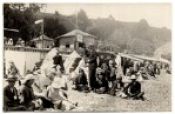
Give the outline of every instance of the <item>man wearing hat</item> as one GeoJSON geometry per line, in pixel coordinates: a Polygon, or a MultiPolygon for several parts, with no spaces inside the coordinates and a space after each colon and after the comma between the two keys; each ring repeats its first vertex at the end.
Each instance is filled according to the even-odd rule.
{"type": "Polygon", "coordinates": [[[35,75],[34,77],[33,74],[28,74],[24,77],[26,78],[21,82],[23,82],[21,87],[20,90],[20,101],[21,105],[25,106],[27,110],[32,111],[36,108],[35,104],[37,103],[35,102],[38,96],[35,95],[32,87],[33,84],[35,79],[35,75]]]}
{"type": "Polygon", "coordinates": [[[4,89],[4,110],[7,111],[23,110],[24,110],[24,107],[18,106],[20,105],[19,100],[19,98],[17,90],[14,86],[16,81],[17,81],[17,78],[12,75],[11,75],[5,80],[9,83],[8,84],[4,89]]]}
{"type": "Polygon", "coordinates": [[[141,83],[136,80],[136,78],[137,80],[136,75],[131,75],[131,79],[130,77],[131,81],[125,89],[127,91],[125,91],[127,96],[129,97],[127,98],[131,98],[137,100],[135,99],[139,99],[144,100],[144,96],[143,98],[144,93],[142,92],[141,91],[141,83]]]}

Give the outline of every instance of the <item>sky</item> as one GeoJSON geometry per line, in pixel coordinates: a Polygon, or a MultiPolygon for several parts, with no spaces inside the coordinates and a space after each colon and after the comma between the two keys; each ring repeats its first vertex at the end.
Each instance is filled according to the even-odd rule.
{"type": "Polygon", "coordinates": [[[153,3],[137,4],[132,3],[128,4],[116,3],[97,4],[93,3],[85,4],[81,4],[79,3],[75,4],[68,3],[70,4],[64,4],[59,3],[55,4],[47,4],[47,6],[41,11],[49,13],[53,13],[56,11],[57,11],[61,14],[68,15],[75,14],[81,9],[83,9],[86,13],[89,18],[102,18],[107,17],[110,15],[112,15],[116,20],[130,22],[138,22],[142,19],[146,19],[148,23],[150,26],[159,27],[166,27],[170,29],[171,29],[172,13],[172,8],[171,4],[167,3],[153,3]]]}

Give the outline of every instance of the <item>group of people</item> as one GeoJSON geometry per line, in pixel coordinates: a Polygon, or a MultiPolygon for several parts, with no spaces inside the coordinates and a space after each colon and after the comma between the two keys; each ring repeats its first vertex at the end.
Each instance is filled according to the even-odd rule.
{"type": "MultiPolygon", "coordinates": [[[[124,81],[124,75],[122,71],[121,70],[122,68],[116,63],[115,58],[116,57],[109,56],[105,57],[104,55],[99,55],[92,49],[90,49],[86,54],[82,56],[82,61],[84,61],[84,66],[82,65],[80,65],[79,70],[79,71],[75,77],[74,81],[74,85],[75,85],[73,89],[84,92],[88,92],[92,91],[98,94],[109,94],[114,96],[118,95],[122,97],[123,98],[129,98],[145,100],[143,96],[144,94],[141,90],[141,83],[138,81],[137,80],[138,75],[135,73],[130,73],[130,76],[129,73],[129,68],[128,71],[128,75],[127,73],[128,81],[124,81]],[[86,73],[86,70],[82,67],[87,67],[88,69],[86,73]]],[[[82,62],[79,63],[81,64],[82,62]]]]}
{"type": "Polygon", "coordinates": [[[7,82],[5,87],[4,88],[4,110],[7,111],[25,111],[44,110],[48,109],[55,110],[70,110],[76,107],[77,107],[78,103],[69,100],[68,97],[67,92],[68,88],[66,78],[62,75],[64,71],[64,69],[62,66],[62,58],[58,53],[53,59],[53,66],[51,66],[45,71],[47,72],[45,76],[42,76],[41,71],[41,61],[36,63],[32,71],[28,70],[25,76],[21,76],[18,69],[12,60],[9,63],[10,67],[8,68],[7,77],[6,75],[5,79],[7,82]]]}
{"type": "MultiPolygon", "coordinates": [[[[73,101],[69,100],[69,97],[67,93],[68,87],[68,83],[67,85],[69,75],[65,75],[65,69],[63,63],[62,57],[58,52],[52,59],[54,64],[43,70],[41,69],[42,61],[36,63],[32,71],[28,71],[25,76],[21,76],[18,69],[15,65],[13,61],[10,61],[10,66],[7,73],[6,80],[8,82],[4,89],[4,111],[14,111],[27,110],[29,111],[50,109],[69,110],[78,107],[78,103],[73,101]],[[44,71],[44,76],[42,75],[44,71]]],[[[141,84],[138,77],[143,77],[143,79],[149,79],[150,76],[156,78],[154,74],[160,74],[161,65],[154,65],[153,63],[143,62],[141,63],[130,60],[129,59],[121,60],[121,65],[116,61],[115,57],[109,56],[105,57],[104,55],[98,55],[93,47],[86,50],[82,51],[81,55],[81,59],[77,67],[72,72],[77,71],[73,80],[72,79],[74,87],[71,89],[78,91],[87,93],[92,92],[99,94],[107,94],[115,96],[119,96],[126,99],[138,99],[145,100],[144,93],[142,90],[141,84]]]]}
{"type": "Polygon", "coordinates": [[[111,55],[110,54],[106,56],[103,54],[97,54],[93,48],[90,48],[90,49],[84,52],[83,52],[79,67],[74,80],[74,85],[73,89],[84,92],[88,92],[92,91],[98,94],[109,94],[115,96],[120,96],[123,98],[132,99],[136,99],[145,100],[144,93],[141,86],[141,81],[146,80],[152,79],[156,79],[156,76],[160,75],[163,64],[160,62],[149,61],[143,60],[144,61],[133,60],[129,58],[120,57],[119,62],[118,59],[117,61],[115,56],[111,55]]]}

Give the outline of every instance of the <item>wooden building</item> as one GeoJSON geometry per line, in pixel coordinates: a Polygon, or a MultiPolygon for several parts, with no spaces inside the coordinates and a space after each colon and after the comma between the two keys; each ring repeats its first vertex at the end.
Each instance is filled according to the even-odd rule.
{"type": "Polygon", "coordinates": [[[92,46],[90,45],[96,46],[97,42],[97,37],[88,33],[82,31],[78,29],[74,29],[76,30],[73,30],[70,32],[57,37],[56,39],[57,41],[56,45],[60,47],[62,49],[66,49],[64,50],[68,49],[73,51],[74,50],[80,49],[78,48],[81,47],[85,47],[92,46]]]}
{"type": "Polygon", "coordinates": [[[32,42],[34,42],[37,49],[38,48],[40,49],[45,48],[52,48],[54,44],[54,40],[45,35],[42,35],[38,37],[33,39],[32,42]]]}

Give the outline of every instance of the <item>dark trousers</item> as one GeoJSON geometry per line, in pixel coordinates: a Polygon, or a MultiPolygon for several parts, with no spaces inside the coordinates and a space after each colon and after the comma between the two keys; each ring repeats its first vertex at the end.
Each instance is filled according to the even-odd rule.
{"type": "Polygon", "coordinates": [[[89,84],[92,90],[93,89],[94,89],[96,85],[96,82],[95,84],[96,80],[95,76],[96,70],[96,66],[92,65],[90,65],[89,68],[89,84]]]}

